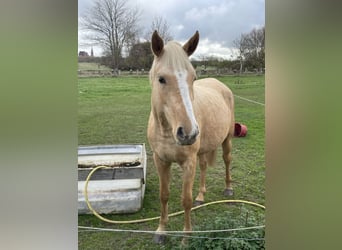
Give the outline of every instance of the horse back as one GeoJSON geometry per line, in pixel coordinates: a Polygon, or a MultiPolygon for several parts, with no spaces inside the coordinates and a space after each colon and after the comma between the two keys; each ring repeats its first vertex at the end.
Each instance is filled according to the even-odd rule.
{"type": "Polygon", "coordinates": [[[207,94],[207,98],[211,98],[211,96],[214,96],[218,98],[223,98],[229,107],[229,108],[233,110],[234,109],[234,105],[233,94],[229,87],[224,84],[218,80],[214,78],[203,78],[205,79],[196,80],[194,84],[194,88],[198,90],[200,92],[206,93],[207,94]]]}

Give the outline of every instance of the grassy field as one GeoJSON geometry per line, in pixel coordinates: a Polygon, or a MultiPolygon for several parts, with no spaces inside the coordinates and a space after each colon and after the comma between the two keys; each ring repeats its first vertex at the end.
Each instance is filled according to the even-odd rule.
{"type": "MultiPolygon", "coordinates": [[[[159,184],[146,136],[147,125],[150,108],[150,85],[147,77],[125,77],[123,78],[80,78],[78,83],[79,97],[78,136],[80,145],[146,143],[147,157],[147,181],[143,208],[138,213],[127,215],[109,215],[105,217],[114,220],[127,220],[159,216],[159,184]]],[[[232,174],[235,195],[230,199],[242,199],[265,204],[265,157],[264,153],[265,133],[265,119],[264,106],[252,103],[239,98],[235,98],[235,113],[236,121],[245,124],[248,128],[248,133],[246,137],[233,139],[233,151],[232,174]]],[[[221,204],[203,208],[192,213],[192,221],[194,230],[225,229],[235,227],[255,226],[265,224],[264,211],[247,205],[233,205],[221,204]]],[[[79,230],[79,249],[180,249],[181,237],[173,236],[168,236],[165,246],[157,246],[152,243],[152,234],[113,232],[83,231],[79,230]]],[[[218,78],[233,90],[233,94],[259,102],[264,104],[264,76],[227,76],[218,78]]],[[[206,202],[227,199],[222,193],[224,189],[224,164],[219,150],[217,161],[217,166],[209,168],[207,172],[207,187],[206,202]]],[[[231,239],[223,240],[203,239],[191,239],[188,249],[252,249],[246,243],[254,241],[231,239]]],[[[140,224],[116,225],[103,222],[91,215],[79,215],[79,225],[108,228],[143,230],[156,230],[159,221],[154,221],[140,224]]],[[[180,199],[182,170],[176,165],[172,165],[172,178],[169,208],[170,213],[182,210],[180,199]]],[[[168,230],[182,230],[183,224],[183,216],[169,218],[168,230]]],[[[201,235],[206,237],[231,238],[241,237],[230,233],[211,235],[201,235]]],[[[246,238],[263,237],[253,232],[245,232],[242,237],[246,238]]],[[[193,195],[197,195],[199,176],[199,171],[197,171],[193,195]]]]}

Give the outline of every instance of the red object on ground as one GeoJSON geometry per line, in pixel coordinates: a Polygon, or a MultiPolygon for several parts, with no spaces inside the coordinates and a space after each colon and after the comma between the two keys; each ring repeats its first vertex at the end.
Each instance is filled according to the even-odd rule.
{"type": "Polygon", "coordinates": [[[234,136],[239,137],[245,137],[247,133],[247,126],[243,124],[237,123],[235,123],[235,127],[234,136]]]}

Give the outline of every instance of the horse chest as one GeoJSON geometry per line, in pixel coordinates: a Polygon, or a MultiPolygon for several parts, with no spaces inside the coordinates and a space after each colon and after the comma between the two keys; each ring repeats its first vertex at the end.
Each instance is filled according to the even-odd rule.
{"type": "Polygon", "coordinates": [[[155,134],[154,136],[150,136],[149,138],[149,142],[151,146],[154,153],[158,155],[159,158],[165,161],[170,162],[178,162],[178,163],[186,161],[190,154],[197,154],[199,143],[195,143],[195,144],[190,146],[186,146],[178,145],[172,135],[168,136],[164,135],[162,136],[155,134]]]}

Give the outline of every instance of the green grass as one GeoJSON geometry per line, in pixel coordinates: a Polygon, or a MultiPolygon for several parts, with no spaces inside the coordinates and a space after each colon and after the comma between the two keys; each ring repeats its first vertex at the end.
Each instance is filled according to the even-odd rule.
{"type": "MultiPolygon", "coordinates": [[[[148,117],[150,110],[150,85],[147,77],[124,77],[120,78],[80,78],[78,83],[79,91],[79,105],[78,128],[79,145],[146,143],[147,157],[147,181],[144,202],[141,211],[128,215],[106,215],[107,218],[115,220],[127,220],[159,216],[159,182],[146,136],[148,117]]],[[[234,183],[234,199],[243,199],[265,204],[265,158],[264,151],[265,135],[265,119],[264,106],[251,103],[235,97],[235,113],[236,121],[245,124],[249,129],[246,137],[233,139],[233,151],[232,176],[234,183]]],[[[174,249],[180,246],[181,238],[168,236],[166,246],[157,246],[152,243],[152,235],[148,234],[120,233],[112,232],[79,232],[79,249],[174,249]]],[[[245,221],[252,219],[258,225],[264,224],[264,211],[247,205],[231,205],[222,204],[198,210],[192,213],[192,221],[194,229],[207,230],[219,225],[222,229],[229,228],[231,221],[245,221]]],[[[264,76],[227,76],[218,78],[232,89],[234,94],[263,103],[265,102],[264,93],[265,89],[264,76]]],[[[209,167],[207,173],[207,187],[206,202],[227,199],[222,193],[224,186],[224,166],[219,149],[216,167],[209,167]]],[[[156,230],[159,221],[128,225],[116,225],[103,222],[91,215],[79,215],[79,225],[110,228],[144,230],[156,230]]],[[[173,165],[169,209],[169,213],[182,210],[180,199],[182,171],[177,165],[173,165]]],[[[169,218],[168,230],[183,230],[183,216],[169,218]]],[[[215,249],[216,245],[207,240],[202,242],[194,240],[189,245],[190,249],[200,249],[200,245],[209,245],[205,249],[215,249]]],[[[199,181],[199,171],[197,171],[193,195],[197,195],[199,181]]],[[[233,224],[238,227],[245,226],[240,224],[233,224]]],[[[225,237],[231,237],[227,233],[225,237]]]]}

